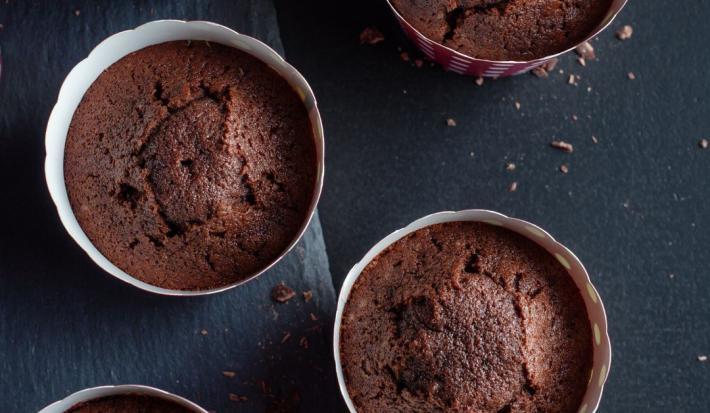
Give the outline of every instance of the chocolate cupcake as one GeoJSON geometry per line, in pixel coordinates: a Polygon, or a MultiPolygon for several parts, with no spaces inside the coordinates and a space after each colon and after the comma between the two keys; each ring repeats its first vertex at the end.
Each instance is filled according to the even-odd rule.
{"type": "MultiPolygon", "coordinates": [[[[340,324],[338,357],[350,401],[357,412],[441,412],[446,411],[490,413],[543,411],[553,413],[577,412],[583,404],[593,365],[594,356],[592,331],[584,300],[577,286],[561,262],[536,243],[510,230],[480,222],[460,222],[437,223],[411,232],[390,245],[371,260],[357,277],[347,297],[340,324]]],[[[606,364],[601,375],[606,378],[606,364]]]]}
{"type": "Polygon", "coordinates": [[[81,403],[67,410],[66,413],[196,413],[171,401],[150,396],[137,395],[125,395],[105,397],[81,403]]]}
{"type": "Polygon", "coordinates": [[[500,61],[529,61],[558,53],[576,45],[592,34],[609,12],[614,0],[389,0],[405,20],[425,36],[432,40],[473,58],[500,61]]]}
{"type": "Polygon", "coordinates": [[[76,219],[94,246],[117,267],[145,283],[171,290],[202,290],[220,288],[246,279],[275,262],[292,243],[310,216],[319,168],[312,126],[303,100],[287,81],[260,60],[238,49],[202,41],[175,41],[150,46],[123,57],[104,71],[88,89],[72,118],[65,143],[64,176],[69,200],[76,219]]]}

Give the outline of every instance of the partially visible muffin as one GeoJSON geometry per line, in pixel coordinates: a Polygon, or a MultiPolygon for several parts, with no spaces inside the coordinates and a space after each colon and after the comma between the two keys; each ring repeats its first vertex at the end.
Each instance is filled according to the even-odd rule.
{"type": "Polygon", "coordinates": [[[378,412],[573,413],[578,410],[586,390],[593,359],[591,330],[584,301],[570,276],[557,260],[535,243],[509,230],[481,223],[458,222],[430,226],[410,234],[388,247],[366,266],[351,290],[342,319],[340,353],[348,393],[359,413],[378,412]]]}
{"type": "Polygon", "coordinates": [[[254,56],[216,43],[179,41],[150,46],[126,56],[105,70],[87,91],[73,117],[67,137],[64,162],[65,180],[71,206],[83,230],[101,253],[125,272],[147,283],[169,289],[194,290],[222,287],[244,279],[266,267],[288,247],[306,220],[315,186],[317,167],[315,143],[306,107],[288,82],[254,56]]]}
{"type": "Polygon", "coordinates": [[[195,411],[187,409],[173,402],[154,397],[142,395],[123,395],[119,396],[111,396],[97,399],[82,403],[69,409],[66,413],[195,413],[195,411]]]}
{"type": "Polygon", "coordinates": [[[532,60],[560,52],[579,43],[599,25],[611,7],[612,0],[390,0],[403,18],[428,38],[472,57],[491,60],[532,60]]]}

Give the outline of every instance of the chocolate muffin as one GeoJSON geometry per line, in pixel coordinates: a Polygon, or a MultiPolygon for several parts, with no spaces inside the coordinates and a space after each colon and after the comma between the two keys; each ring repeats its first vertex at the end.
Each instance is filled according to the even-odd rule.
{"type": "Polygon", "coordinates": [[[430,226],[410,234],[388,247],[366,266],[351,290],[342,319],[340,353],[348,393],[359,412],[462,412],[491,413],[529,412],[568,413],[576,412],[585,393],[593,359],[591,330],[584,302],[578,289],[565,269],[546,251],[530,240],[508,230],[482,223],[458,222],[430,226]]]}
{"type": "Polygon", "coordinates": [[[69,409],[66,413],[196,413],[176,404],[177,403],[154,397],[142,395],[120,395],[101,398],[82,403],[69,409]]]}
{"type": "Polygon", "coordinates": [[[525,61],[543,57],[560,52],[579,43],[599,25],[611,7],[612,0],[390,0],[405,20],[430,39],[472,57],[490,60],[510,60],[525,61]]]}
{"type": "Polygon", "coordinates": [[[306,220],[315,185],[317,170],[315,142],[306,107],[287,81],[255,57],[232,48],[215,43],[179,41],[151,46],[128,55],[106,69],[86,92],[73,117],[65,146],[64,174],[70,203],[82,229],[101,253],[121,269],[144,282],[164,288],[190,290],[216,288],[240,281],[265,268],[288,247],[306,220]]]}

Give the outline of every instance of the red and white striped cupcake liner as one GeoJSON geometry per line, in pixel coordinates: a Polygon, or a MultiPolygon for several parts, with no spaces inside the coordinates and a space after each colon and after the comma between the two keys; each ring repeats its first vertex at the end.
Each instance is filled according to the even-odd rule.
{"type": "Polygon", "coordinates": [[[628,0],[614,0],[605,18],[590,35],[577,44],[561,52],[530,61],[495,61],[471,57],[432,40],[425,36],[404,19],[389,0],[387,2],[405,33],[428,58],[438,63],[445,69],[459,74],[472,76],[498,78],[522,74],[576,48],[580,44],[596,36],[610,24],[624,7],[628,0]]]}

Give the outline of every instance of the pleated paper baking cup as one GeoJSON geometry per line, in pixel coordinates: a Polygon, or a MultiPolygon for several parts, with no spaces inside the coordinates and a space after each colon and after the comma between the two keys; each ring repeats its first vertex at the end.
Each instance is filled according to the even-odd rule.
{"type": "Polygon", "coordinates": [[[367,265],[383,251],[402,238],[418,230],[432,225],[453,222],[479,222],[501,227],[521,235],[539,245],[560,262],[576,285],[585,304],[592,334],[593,363],[586,392],[577,413],[595,413],[599,405],[611,363],[611,346],[608,334],[606,313],[601,299],[590,279],[588,272],[574,253],[558,242],[548,233],[536,225],[519,219],[511,218],[493,211],[473,209],[454,212],[441,212],[426,216],[387,236],[368,251],[364,258],[352,268],[345,279],[340,292],[334,326],[334,354],[337,376],[341,393],[350,412],[358,412],[348,392],[341,361],[340,348],[340,337],[343,313],[351,291],[356,281],[367,265]]]}
{"type": "Polygon", "coordinates": [[[64,413],[78,405],[100,399],[105,397],[118,396],[128,396],[132,395],[147,396],[172,402],[194,413],[208,413],[207,411],[196,404],[184,398],[156,388],[140,385],[118,385],[114,386],[102,386],[85,389],[75,393],[42,409],[37,413],[64,413]]]}
{"type": "Polygon", "coordinates": [[[103,41],[82,61],[75,66],[62,84],[57,102],[53,109],[48,122],[45,140],[46,149],[45,174],[50,195],[56,206],[62,223],[69,234],[96,264],[108,273],[125,282],[143,290],[164,295],[183,296],[206,295],[224,291],[243,284],[267,271],[291,251],[304,234],[315,212],[322,189],[324,173],[324,136],[321,118],[312,89],[302,75],[271,48],[259,40],[239,33],[229,28],[212,22],[200,21],[160,20],[144,24],[134,29],[114,34],[103,41]],[[127,273],[106,258],[92,243],[80,226],[70,204],[64,177],[64,152],[68,130],[74,114],[85,93],[103,71],[126,55],[153,45],[177,40],[204,41],[221,44],[247,53],[264,63],[285,79],[298,94],[306,107],[311,124],[315,144],[317,165],[316,178],[306,217],[298,232],[284,251],[266,266],[243,280],[217,288],[202,290],[176,290],[159,287],[142,281],[127,273]]]}
{"type": "Polygon", "coordinates": [[[386,0],[400,25],[409,39],[430,59],[438,63],[445,69],[459,74],[472,76],[493,78],[506,77],[525,73],[553,59],[574,49],[581,44],[595,37],[607,27],[616,17],[626,4],[628,0],[613,0],[612,5],[602,21],[590,34],[577,44],[562,51],[551,55],[527,61],[500,61],[481,59],[469,56],[428,38],[415,28],[399,13],[390,0],[386,0]]]}

